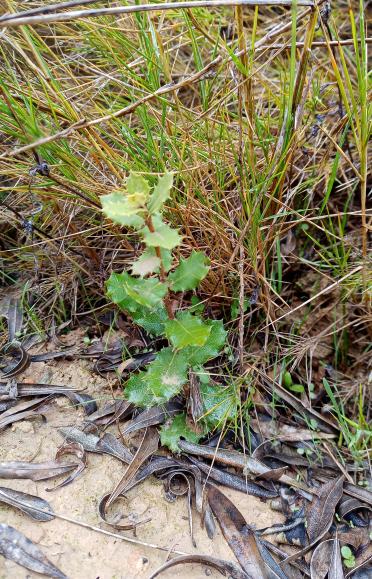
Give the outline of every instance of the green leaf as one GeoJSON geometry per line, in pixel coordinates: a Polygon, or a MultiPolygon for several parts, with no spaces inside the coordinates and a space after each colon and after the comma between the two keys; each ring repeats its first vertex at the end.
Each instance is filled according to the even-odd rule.
{"type": "Polygon", "coordinates": [[[152,309],[159,305],[167,292],[167,286],[159,281],[157,278],[142,279],[134,278],[126,272],[120,274],[112,273],[107,283],[107,294],[114,303],[118,303],[124,309],[134,313],[138,308],[138,304],[152,309]]]}
{"type": "Polygon", "coordinates": [[[292,386],[293,382],[292,377],[289,371],[286,371],[283,376],[283,384],[286,388],[290,388],[292,386]]]}
{"type": "Polygon", "coordinates": [[[159,247],[171,250],[175,247],[179,245],[181,241],[181,237],[177,230],[173,229],[167,224],[163,222],[159,216],[153,217],[153,222],[155,231],[151,233],[147,226],[142,230],[145,244],[152,247],[159,247]]]}
{"type": "MultiPolygon", "coordinates": [[[[151,273],[158,273],[160,269],[160,259],[157,257],[156,252],[154,247],[148,247],[139,258],[138,260],[133,263],[132,268],[132,273],[139,276],[143,277],[151,273]]],[[[165,249],[161,249],[161,256],[165,272],[169,271],[172,264],[172,255],[170,251],[165,249]]]]}
{"type": "Polygon", "coordinates": [[[345,545],[341,547],[341,554],[343,558],[348,559],[352,558],[354,556],[350,548],[346,545],[345,545]]]}
{"type": "Polygon", "coordinates": [[[151,407],[152,405],[153,397],[151,392],[146,386],[146,382],[143,380],[146,375],[145,371],[140,373],[132,375],[127,382],[125,386],[124,394],[125,398],[135,405],[142,407],[151,407]]]}
{"type": "Polygon", "coordinates": [[[170,196],[170,192],[173,185],[173,173],[166,173],[161,177],[159,178],[157,183],[151,196],[148,205],[149,213],[153,214],[159,211],[162,207],[164,203],[170,196]]]}
{"type": "Polygon", "coordinates": [[[146,179],[142,176],[138,174],[131,172],[126,182],[127,191],[129,195],[136,195],[140,196],[143,200],[143,204],[147,202],[149,196],[150,188],[149,184],[146,179]]]}
{"type": "Polygon", "coordinates": [[[160,433],[161,444],[167,447],[174,452],[181,452],[178,443],[181,437],[190,442],[197,443],[202,436],[195,433],[186,423],[186,414],[182,413],[174,417],[170,425],[162,425],[160,433]]]}
{"type": "Polygon", "coordinates": [[[201,280],[205,278],[209,270],[209,259],[201,252],[193,251],[189,257],[185,259],[181,258],[180,263],[176,270],[170,274],[168,278],[172,285],[172,289],[175,291],[183,291],[195,289],[199,284],[201,280]]]}
{"type": "Polygon", "coordinates": [[[146,308],[140,307],[134,312],[131,312],[131,316],[137,325],[141,326],[148,334],[158,336],[164,335],[165,329],[164,324],[169,318],[164,305],[161,305],[160,307],[154,310],[150,310],[146,308]]]}
{"type": "Polygon", "coordinates": [[[149,274],[159,272],[161,262],[159,256],[158,258],[153,248],[147,248],[143,253],[132,265],[131,269],[133,274],[142,277],[144,277],[149,274]]]}
{"type": "MultiPolygon", "coordinates": [[[[240,313],[240,303],[239,298],[235,297],[232,302],[230,312],[231,320],[235,320],[239,315],[240,313]]],[[[250,302],[248,298],[244,298],[243,303],[243,312],[244,314],[247,310],[249,306],[250,302]]]]}
{"type": "Polygon", "coordinates": [[[293,384],[289,387],[289,391],[290,390],[296,393],[303,393],[305,390],[304,386],[299,384],[293,384]]]}
{"type": "Polygon", "coordinates": [[[356,563],[355,557],[353,556],[352,558],[348,559],[344,559],[343,562],[345,566],[346,567],[350,569],[354,567],[356,563]]]}
{"type": "Polygon", "coordinates": [[[165,334],[175,349],[181,349],[190,346],[203,346],[206,342],[211,331],[211,326],[203,322],[200,318],[193,315],[188,312],[178,314],[176,319],[167,321],[165,325],[165,334]]]}
{"type": "Polygon", "coordinates": [[[189,307],[189,311],[193,313],[199,314],[203,313],[204,309],[205,309],[205,305],[199,297],[195,295],[192,295],[191,298],[190,303],[191,301],[191,306],[189,307]]]}
{"type": "Polygon", "coordinates": [[[156,360],[149,365],[146,372],[142,372],[134,377],[131,377],[126,386],[125,391],[126,398],[135,405],[146,407],[163,404],[180,392],[183,385],[187,382],[188,378],[187,370],[188,366],[187,359],[182,353],[176,352],[171,348],[164,348],[157,356],[156,360]]]}
{"type": "Polygon", "coordinates": [[[123,193],[118,191],[107,195],[101,196],[101,201],[103,213],[114,222],[125,226],[139,228],[143,226],[144,220],[142,216],[138,214],[140,212],[144,210],[139,200],[132,197],[130,198],[123,193]]]}
{"type": "Polygon", "coordinates": [[[216,384],[208,384],[200,383],[200,391],[203,403],[204,411],[204,419],[210,429],[223,425],[227,419],[233,421],[238,414],[239,402],[233,387],[222,387],[216,384]]]}
{"type": "Polygon", "coordinates": [[[224,328],[222,320],[207,320],[206,323],[210,328],[210,332],[207,342],[201,347],[191,347],[187,348],[187,352],[189,359],[190,366],[195,367],[203,364],[219,355],[225,344],[227,333],[224,328]]]}

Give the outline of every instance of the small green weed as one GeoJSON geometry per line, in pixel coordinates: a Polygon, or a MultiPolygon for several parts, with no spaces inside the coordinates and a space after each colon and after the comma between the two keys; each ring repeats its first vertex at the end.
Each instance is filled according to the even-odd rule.
{"type": "MultiPolygon", "coordinates": [[[[135,229],[142,239],[145,249],[139,258],[131,264],[131,273],[112,273],[107,283],[107,295],[126,313],[149,334],[165,338],[169,344],[159,351],[156,359],[143,371],[131,377],[125,387],[125,397],[137,406],[146,407],[163,404],[181,392],[183,386],[187,383],[190,370],[202,375],[206,372],[202,365],[218,355],[224,347],[227,334],[220,320],[203,319],[198,313],[194,299],[190,308],[174,313],[170,293],[183,292],[196,289],[209,271],[209,261],[204,253],[193,251],[188,258],[181,258],[177,267],[171,271],[174,265],[173,250],[180,245],[182,239],[177,229],[172,228],[163,220],[162,211],[164,202],[169,198],[173,182],[173,174],[167,173],[159,179],[152,191],[146,178],[132,172],[126,183],[126,191],[120,190],[102,197],[102,205],[104,214],[117,224],[135,229]]],[[[179,416],[162,436],[163,442],[174,448],[175,434],[179,435],[180,429],[186,438],[194,440],[196,435],[186,425],[185,417],[179,416]]],[[[201,388],[201,395],[208,394],[208,388],[201,388]]]]}
{"type": "Polygon", "coordinates": [[[355,565],[355,557],[351,550],[348,546],[344,545],[341,549],[341,553],[343,560],[343,564],[348,568],[353,568],[355,565]]]}

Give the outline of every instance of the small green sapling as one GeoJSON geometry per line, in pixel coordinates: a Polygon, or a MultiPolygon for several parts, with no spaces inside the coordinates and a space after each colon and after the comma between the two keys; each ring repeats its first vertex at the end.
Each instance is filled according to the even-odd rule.
{"type": "MultiPolygon", "coordinates": [[[[134,229],[143,241],[145,251],[131,264],[130,272],[112,273],[107,283],[107,295],[115,303],[149,334],[166,338],[169,345],[159,351],[155,360],[143,371],[131,376],[125,387],[125,397],[139,407],[149,407],[165,403],[180,392],[188,380],[189,371],[203,372],[203,364],[218,355],[225,345],[226,333],[221,320],[204,319],[196,313],[193,306],[174,313],[172,308],[171,293],[195,290],[209,272],[209,261],[203,252],[193,251],[189,257],[180,259],[176,268],[172,251],[180,244],[182,239],[178,231],[163,220],[162,212],[164,203],[169,197],[173,183],[173,175],[168,173],[160,177],[152,190],[147,180],[140,175],[131,173],[126,183],[126,188],[100,198],[104,214],[116,223],[134,229]]],[[[173,429],[178,432],[180,421],[180,417],[173,429]]]]}

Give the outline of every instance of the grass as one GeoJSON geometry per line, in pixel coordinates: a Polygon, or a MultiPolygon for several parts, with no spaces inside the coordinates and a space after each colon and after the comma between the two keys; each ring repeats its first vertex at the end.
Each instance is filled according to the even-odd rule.
{"type": "MultiPolygon", "coordinates": [[[[241,376],[249,375],[249,388],[259,391],[263,374],[271,379],[275,368],[291,367],[306,388],[314,381],[317,407],[330,402],[352,456],[359,460],[367,451],[352,438],[368,428],[370,391],[368,387],[372,282],[371,255],[368,243],[372,212],[367,208],[368,146],[371,124],[368,90],[366,23],[363,2],[341,0],[329,15],[302,6],[212,7],[92,17],[56,23],[40,21],[34,25],[0,29],[0,53],[2,76],[0,83],[0,238],[1,282],[6,291],[21,290],[27,281],[28,328],[30,332],[72,319],[74,324],[106,304],[104,285],[112,270],[121,271],[138,252],[137,238],[103,219],[99,197],[118,188],[130,170],[155,176],[169,169],[175,173],[176,193],[168,207],[167,216],[185,234],[181,254],[195,247],[209,255],[213,268],[198,294],[210,315],[223,316],[230,333],[230,383],[242,390],[241,376]],[[49,163],[50,175],[29,175],[36,162],[33,154],[49,163]],[[326,386],[324,366],[331,365],[339,378],[326,386]]],[[[39,7],[44,3],[5,0],[6,11],[13,12],[39,7]]],[[[248,395],[249,407],[256,399],[248,395]]]]}

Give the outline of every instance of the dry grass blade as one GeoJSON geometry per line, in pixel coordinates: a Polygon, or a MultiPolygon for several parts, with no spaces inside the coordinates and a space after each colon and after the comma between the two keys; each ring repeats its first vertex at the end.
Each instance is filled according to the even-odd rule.
{"type": "MultiPolygon", "coordinates": [[[[0,28],[18,26],[27,24],[32,25],[40,23],[61,22],[83,18],[105,16],[109,15],[114,16],[124,14],[130,14],[138,12],[159,11],[175,10],[192,9],[205,7],[210,8],[222,6],[239,6],[248,5],[253,6],[257,5],[268,6],[287,6],[292,4],[292,0],[194,0],[188,2],[178,2],[166,3],[168,2],[108,8],[79,10],[63,13],[49,14],[37,16],[23,16],[19,14],[9,17],[4,21],[0,21],[0,28]]],[[[297,4],[300,6],[315,6],[311,0],[298,0],[297,4]]]]}

